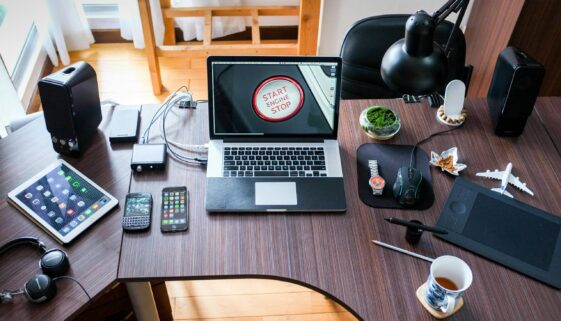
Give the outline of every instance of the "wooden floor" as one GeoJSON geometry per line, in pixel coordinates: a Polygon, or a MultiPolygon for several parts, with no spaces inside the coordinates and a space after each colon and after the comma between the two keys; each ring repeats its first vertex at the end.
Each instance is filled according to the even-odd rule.
{"type": "MultiPolygon", "coordinates": [[[[206,58],[199,56],[194,58],[180,57],[160,57],[160,64],[163,84],[165,88],[162,94],[158,96],[153,96],[147,61],[144,50],[135,49],[130,43],[120,43],[118,44],[93,44],[90,49],[71,52],[71,62],[85,61],[91,65],[96,71],[101,100],[113,100],[121,104],[128,104],[155,103],[163,101],[170,93],[182,86],[188,87],[193,94],[194,99],[207,99],[206,66],[206,58]]],[[[53,70],[55,71],[66,67],[60,65],[53,70]]]]}
{"type": "MultiPolygon", "coordinates": [[[[244,280],[215,280],[166,282],[175,320],[236,321],[343,321],[357,320],[336,303],[321,294],[304,287],[290,283],[270,280],[242,279],[244,280]]],[[[84,60],[96,70],[101,100],[110,99],[122,104],[134,104],[157,103],[163,101],[169,93],[183,85],[189,87],[195,99],[207,99],[206,66],[206,59],[202,57],[192,58],[161,58],[162,81],[168,91],[159,96],[153,96],[147,62],[143,50],[137,50],[130,44],[94,44],[90,49],[70,53],[72,62],[84,60]]],[[[65,67],[60,65],[57,70],[65,67]]]]}

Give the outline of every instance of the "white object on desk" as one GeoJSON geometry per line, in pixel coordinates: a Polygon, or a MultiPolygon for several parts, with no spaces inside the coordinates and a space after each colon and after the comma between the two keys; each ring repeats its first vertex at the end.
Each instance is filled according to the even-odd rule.
{"type": "Polygon", "coordinates": [[[491,190],[507,196],[513,198],[513,195],[506,191],[508,184],[510,184],[532,196],[535,194],[526,186],[526,183],[521,182],[518,177],[511,174],[512,168],[512,163],[509,162],[505,170],[501,171],[496,170],[492,172],[489,169],[485,172],[476,173],[476,176],[484,177],[497,180],[501,180],[501,186],[498,188],[492,188],[491,190]]]}
{"type": "Polygon", "coordinates": [[[444,105],[439,108],[437,114],[437,119],[443,123],[448,125],[457,126],[461,125],[465,120],[466,114],[463,110],[464,101],[466,88],[464,83],[459,80],[453,80],[447,85],[446,89],[444,101],[444,105]]]}

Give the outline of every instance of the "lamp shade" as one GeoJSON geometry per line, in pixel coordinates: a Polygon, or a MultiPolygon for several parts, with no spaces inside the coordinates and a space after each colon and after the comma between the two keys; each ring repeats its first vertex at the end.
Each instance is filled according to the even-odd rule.
{"type": "Polygon", "coordinates": [[[381,67],[381,75],[385,83],[392,89],[402,93],[418,95],[432,93],[445,82],[447,75],[448,64],[446,56],[443,49],[433,41],[435,26],[432,17],[423,11],[419,11],[408,19],[406,25],[405,38],[399,40],[388,49],[383,57],[381,67]]]}

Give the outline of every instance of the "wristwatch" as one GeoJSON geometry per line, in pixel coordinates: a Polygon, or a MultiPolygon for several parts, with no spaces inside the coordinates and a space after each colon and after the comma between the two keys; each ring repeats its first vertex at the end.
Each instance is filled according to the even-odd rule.
{"type": "Polygon", "coordinates": [[[369,184],[372,189],[373,195],[377,196],[382,195],[384,186],[385,186],[385,181],[378,173],[378,165],[377,160],[369,160],[369,165],[371,176],[369,180],[369,184]]]}

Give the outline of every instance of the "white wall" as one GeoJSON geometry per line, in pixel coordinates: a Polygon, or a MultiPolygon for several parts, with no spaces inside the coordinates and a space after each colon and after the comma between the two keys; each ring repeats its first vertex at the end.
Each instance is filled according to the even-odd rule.
{"type": "MultiPolygon", "coordinates": [[[[419,10],[424,10],[431,14],[442,6],[447,0],[323,0],[323,8],[322,19],[320,27],[319,44],[318,55],[331,56],[338,56],[344,36],[349,28],[357,21],[363,18],[371,16],[389,14],[412,14],[419,10]]],[[[464,27],[469,15],[469,8],[462,22],[464,27]]],[[[448,20],[454,21],[456,17],[454,13],[450,15],[448,20]]],[[[476,0],[471,0],[470,5],[476,0]]]]}

